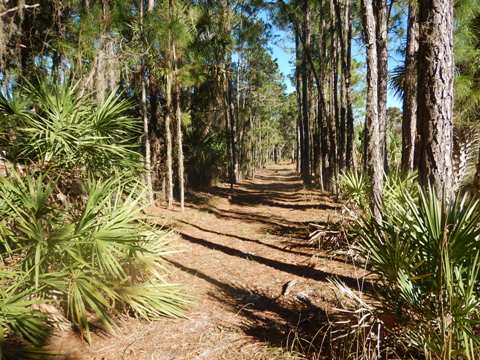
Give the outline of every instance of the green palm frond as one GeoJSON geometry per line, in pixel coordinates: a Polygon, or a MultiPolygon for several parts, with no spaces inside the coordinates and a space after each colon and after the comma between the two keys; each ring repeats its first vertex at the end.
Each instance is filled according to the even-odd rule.
{"type": "Polygon", "coordinates": [[[402,191],[394,206],[385,207],[385,215],[381,224],[370,218],[360,224],[358,234],[358,248],[361,254],[368,259],[371,270],[379,276],[382,284],[377,294],[384,307],[403,324],[403,331],[412,346],[434,358],[445,352],[453,353],[455,357],[470,358],[480,350],[480,344],[475,335],[480,314],[480,298],[477,290],[480,283],[479,273],[480,235],[480,205],[479,200],[466,196],[458,195],[455,201],[448,203],[437,197],[433,189],[418,190],[417,195],[411,196],[408,191],[402,191]]]}
{"type": "Polygon", "coordinates": [[[9,136],[13,141],[3,140],[9,158],[17,157],[16,161],[32,162],[43,168],[47,168],[58,173],[71,173],[81,169],[104,176],[109,175],[117,169],[138,169],[141,157],[137,150],[140,133],[139,122],[128,115],[133,105],[128,101],[124,100],[113,90],[98,107],[89,97],[80,94],[75,83],[53,84],[47,81],[38,81],[33,84],[27,83],[21,92],[14,94],[13,99],[29,99],[31,105],[28,109],[14,110],[13,101],[2,97],[0,108],[2,119],[14,122],[17,126],[12,129],[14,136],[9,136]]]}
{"type": "Polygon", "coordinates": [[[79,329],[89,342],[92,322],[110,332],[114,330],[113,314],[117,308],[125,307],[133,310],[143,317],[166,315],[178,316],[187,303],[183,291],[177,286],[166,283],[167,270],[162,259],[173,252],[170,243],[171,235],[160,230],[153,229],[145,223],[140,209],[140,201],[144,196],[121,177],[105,180],[89,179],[83,187],[83,197],[67,198],[67,202],[58,202],[57,191],[45,176],[21,175],[13,173],[11,177],[0,179],[2,185],[1,190],[0,210],[10,219],[2,224],[0,242],[8,245],[2,256],[16,255],[22,257],[17,266],[23,271],[23,287],[28,288],[37,295],[49,299],[54,294],[60,305],[64,305],[67,318],[79,329]]]}
{"type": "Polygon", "coordinates": [[[406,69],[404,65],[404,64],[400,65],[399,65],[392,70],[389,75],[389,85],[390,87],[393,91],[394,95],[400,98],[403,98],[404,94],[404,81],[406,69]]]}
{"type": "Polygon", "coordinates": [[[357,207],[363,210],[368,209],[368,195],[367,180],[363,172],[357,171],[348,171],[342,174],[341,174],[338,181],[340,193],[349,201],[353,202],[357,207]]]}
{"type": "Polygon", "coordinates": [[[157,280],[121,287],[118,291],[119,295],[124,303],[130,307],[134,312],[138,316],[145,319],[155,319],[163,316],[174,317],[179,317],[183,316],[185,309],[192,301],[185,297],[184,293],[178,285],[157,280]]]}
{"type": "Polygon", "coordinates": [[[42,345],[50,333],[50,329],[46,321],[46,317],[38,311],[33,309],[32,305],[37,302],[31,298],[34,293],[32,289],[24,290],[19,290],[21,283],[18,275],[10,271],[4,271],[0,270],[0,285],[3,289],[0,293],[0,357],[3,357],[5,351],[4,346],[6,340],[13,336],[24,341],[29,345],[34,347],[38,347],[42,345]]]}

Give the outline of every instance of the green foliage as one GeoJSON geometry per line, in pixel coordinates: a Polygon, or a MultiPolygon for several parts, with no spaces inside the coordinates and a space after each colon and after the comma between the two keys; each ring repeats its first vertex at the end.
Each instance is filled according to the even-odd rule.
{"type": "Polygon", "coordinates": [[[68,84],[53,84],[45,80],[33,84],[29,83],[11,98],[4,96],[0,97],[0,115],[1,123],[9,124],[9,128],[0,135],[0,144],[6,150],[7,158],[15,162],[34,163],[44,171],[50,171],[63,176],[71,175],[80,171],[108,175],[116,170],[137,168],[140,160],[139,154],[132,145],[139,134],[138,124],[135,119],[127,115],[132,103],[121,99],[114,91],[98,106],[89,98],[80,94],[76,86],[68,84]]]}
{"type": "Polygon", "coordinates": [[[2,358],[2,346],[5,341],[12,336],[15,336],[30,344],[37,346],[42,345],[49,332],[49,328],[44,315],[31,307],[37,302],[30,297],[33,293],[33,289],[19,290],[17,281],[20,280],[19,275],[10,271],[0,270],[0,285],[2,289],[0,293],[0,358],[2,358]]]}
{"type": "Polygon", "coordinates": [[[398,171],[391,171],[385,179],[383,192],[384,196],[383,201],[385,215],[388,216],[396,211],[398,203],[403,201],[403,197],[407,194],[414,199],[418,199],[418,178],[415,172],[405,174],[398,171]]]}
{"type": "Polygon", "coordinates": [[[20,258],[16,260],[16,269],[24,278],[18,289],[34,289],[36,297],[51,301],[56,297],[58,305],[65,306],[66,317],[78,327],[88,341],[92,321],[98,322],[107,330],[112,331],[114,322],[112,315],[118,309],[126,307],[139,316],[150,319],[161,315],[180,316],[187,301],[178,286],[169,284],[164,279],[165,270],[161,259],[170,252],[168,234],[154,230],[143,222],[138,202],[140,198],[125,191],[125,185],[116,179],[103,181],[91,180],[85,184],[85,196],[62,202],[58,200],[52,184],[44,177],[18,176],[3,179],[0,187],[2,219],[9,219],[2,222],[0,242],[3,248],[2,257],[6,259],[20,258]]]}
{"type": "Polygon", "coordinates": [[[339,186],[339,190],[342,195],[349,203],[354,205],[360,209],[364,210],[368,210],[368,196],[366,178],[363,172],[355,171],[347,171],[339,176],[338,182],[339,186]]]}
{"type": "Polygon", "coordinates": [[[381,312],[394,318],[394,330],[397,338],[421,352],[429,359],[448,359],[459,358],[474,359],[480,350],[480,342],[477,336],[480,312],[479,286],[480,218],[479,201],[465,196],[459,196],[449,204],[438,198],[431,188],[424,191],[420,190],[416,198],[403,189],[394,205],[386,207],[383,223],[378,223],[372,219],[367,219],[361,223],[358,234],[358,250],[364,256],[373,272],[378,275],[380,283],[376,295],[381,302],[381,312]]]}
{"type": "Polygon", "coordinates": [[[135,148],[135,137],[139,135],[136,121],[128,115],[131,104],[112,93],[98,106],[77,91],[76,87],[68,84],[56,85],[41,81],[38,85],[29,84],[13,97],[1,96],[0,101],[0,119],[3,131],[0,137],[8,159],[25,165],[22,172],[15,171],[15,164],[9,165],[8,177],[0,177],[0,271],[8,267],[9,273],[0,272],[0,329],[2,344],[0,355],[4,350],[3,343],[13,337],[22,341],[28,346],[40,346],[47,335],[47,317],[31,307],[37,303],[50,303],[62,309],[67,318],[89,342],[92,324],[111,332],[115,326],[115,313],[126,311],[145,319],[152,319],[162,316],[181,316],[188,301],[180,287],[167,281],[163,258],[171,253],[170,234],[157,230],[146,224],[140,202],[144,198],[141,185],[132,174],[138,174],[140,157],[135,148]]]}
{"type": "Polygon", "coordinates": [[[222,175],[222,172],[227,162],[227,154],[226,135],[213,133],[208,135],[203,141],[199,142],[197,137],[192,130],[185,133],[186,155],[186,169],[192,186],[200,186],[207,185],[222,175]]]}
{"type": "MultiPolygon", "coordinates": [[[[388,217],[390,213],[396,209],[398,203],[402,201],[402,198],[406,193],[416,199],[418,195],[417,181],[417,177],[416,173],[412,173],[404,174],[399,171],[393,170],[385,178],[383,192],[383,203],[385,215],[388,217]]],[[[339,189],[340,193],[347,203],[363,211],[365,216],[371,216],[369,205],[369,194],[368,189],[369,179],[363,172],[355,171],[347,171],[339,176],[339,189]]]]}

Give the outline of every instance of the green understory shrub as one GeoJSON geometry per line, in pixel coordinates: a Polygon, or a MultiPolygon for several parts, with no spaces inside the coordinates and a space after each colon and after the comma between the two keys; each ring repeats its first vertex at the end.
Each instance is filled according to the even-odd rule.
{"type": "Polygon", "coordinates": [[[367,181],[366,177],[363,172],[351,170],[345,172],[339,176],[339,191],[341,195],[347,202],[347,204],[352,205],[362,210],[368,209],[368,204],[367,181]]]}
{"type": "Polygon", "coordinates": [[[139,121],[128,114],[133,104],[112,92],[102,103],[97,104],[92,98],[80,93],[75,85],[53,83],[49,81],[39,81],[17,89],[11,97],[0,94],[0,150],[4,151],[7,159],[14,164],[22,164],[55,178],[57,182],[65,181],[69,187],[68,179],[88,176],[109,177],[119,172],[138,176],[142,166],[141,154],[136,151],[141,129],[139,121]]]}
{"type": "MultiPolygon", "coordinates": [[[[115,179],[106,181],[90,180],[84,186],[84,196],[69,202],[59,201],[53,184],[41,176],[15,176],[0,179],[0,246],[3,265],[16,273],[15,279],[17,283],[15,293],[22,298],[25,291],[31,291],[30,298],[38,302],[51,302],[64,309],[66,316],[82,334],[89,341],[92,322],[109,331],[113,330],[115,312],[127,310],[140,317],[150,319],[162,316],[180,316],[187,302],[179,286],[166,282],[166,273],[162,259],[171,252],[168,234],[154,229],[143,222],[139,204],[140,197],[126,193],[120,181],[115,179]]],[[[18,326],[4,326],[3,332],[13,332],[31,342],[33,337],[28,331],[35,328],[29,322],[18,326]]],[[[31,322],[39,320],[32,314],[31,322]]]]}
{"type": "MultiPolygon", "coordinates": [[[[367,218],[371,216],[369,200],[369,178],[363,172],[350,170],[345,172],[339,176],[339,190],[341,195],[347,202],[347,206],[352,206],[356,209],[361,210],[367,218]]],[[[386,215],[395,210],[397,204],[402,200],[402,196],[406,193],[410,194],[414,198],[418,197],[417,181],[417,177],[416,173],[403,174],[396,171],[392,171],[384,178],[383,197],[383,201],[384,211],[386,215]]]]}
{"type": "Polygon", "coordinates": [[[340,291],[350,301],[344,302],[344,310],[348,309],[357,321],[344,322],[352,325],[352,332],[370,332],[373,349],[390,344],[393,337],[397,348],[401,347],[427,359],[477,359],[480,353],[480,279],[479,275],[480,261],[480,209],[479,200],[459,195],[449,203],[438,198],[432,188],[415,192],[403,191],[396,195],[395,202],[385,208],[383,222],[379,223],[367,216],[360,223],[355,234],[357,250],[367,262],[369,268],[378,278],[373,295],[374,301],[369,305],[352,292],[340,291]]]}
{"type": "Polygon", "coordinates": [[[210,134],[201,139],[192,131],[185,132],[185,155],[187,176],[190,185],[199,187],[212,185],[216,181],[220,179],[224,176],[224,169],[227,162],[226,153],[227,155],[227,149],[225,141],[227,135],[221,134],[210,134]]]}
{"type": "Polygon", "coordinates": [[[41,81],[36,85],[31,84],[9,96],[0,96],[0,149],[6,154],[9,164],[6,177],[0,177],[0,360],[5,353],[5,344],[20,343],[35,354],[47,335],[53,317],[38,311],[49,305],[60,311],[86,340],[90,341],[92,327],[112,332],[115,327],[115,315],[122,311],[144,319],[153,319],[162,316],[181,316],[189,301],[179,285],[169,283],[163,258],[172,252],[171,235],[148,225],[142,212],[143,188],[141,182],[142,161],[138,149],[139,121],[129,115],[130,103],[113,92],[100,104],[96,104],[91,98],[80,93],[75,86],[41,81]]]}

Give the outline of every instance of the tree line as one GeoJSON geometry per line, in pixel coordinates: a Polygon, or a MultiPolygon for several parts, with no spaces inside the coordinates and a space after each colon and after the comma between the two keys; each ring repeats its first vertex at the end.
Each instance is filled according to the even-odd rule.
{"type": "Polygon", "coordinates": [[[460,171],[459,158],[470,157],[476,150],[476,136],[465,137],[465,127],[475,128],[479,109],[474,90],[478,88],[478,66],[472,58],[478,53],[479,37],[478,27],[479,7],[470,1],[455,2],[448,0],[420,1],[382,0],[364,0],[357,2],[345,0],[304,1],[277,1],[271,4],[281,24],[294,33],[296,50],[295,77],[297,100],[297,163],[305,184],[317,183],[321,188],[334,191],[339,174],[351,169],[364,170],[369,176],[371,183],[371,204],[377,218],[381,218],[383,178],[390,171],[398,170],[403,172],[418,171],[421,183],[433,185],[438,192],[450,196],[459,184],[454,173],[460,171]],[[389,164],[389,129],[396,125],[388,120],[387,101],[389,86],[402,100],[401,125],[401,152],[399,164],[389,164]],[[365,86],[365,117],[355,119],[355,92],[351,89],[356,70],[352,68],[360,56],[352,56],[352,48],[356,41],[360,44],[366,63],[365,86]],[[389,71],[390,42],[401,47],[403,62],[393,71],[389,71]],[[354,144],[361,136],[361,146],[354,144]],[[464,84],[468,82],[471,87],[467,91],[464,84]]]}
{"type": "MultiPolygon", "coordinates": [[[[79,92],[101,103],[111,91],[132,101],[131,114],[142,120],[142,130],[132,144],[143,157],[148,202],[164,199],[171,208],[175,197],[183,209],[185,186],[203,186],[219,179],[226,179],[234,184],[244,176],[252,176],[256,168],[264,166],[267,162],[291,157],[294,145],[292,112],[294,96],[286,94],[281,72],[269,49],[269,24],[261,12],[265,10],[262,4],[249,1],[191,1],[181,0],[91,1],[53,1],[41,0],[0,3],[0,76],[3,93],[12,98],[28,82],[73,83],[79,92]]],[[[2,146],[11,161],[16,162],[6,140],[2,146]]]]}

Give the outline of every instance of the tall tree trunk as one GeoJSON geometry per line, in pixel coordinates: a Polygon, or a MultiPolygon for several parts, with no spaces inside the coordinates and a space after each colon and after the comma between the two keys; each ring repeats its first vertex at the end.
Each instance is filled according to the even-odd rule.
{"type": "Polygon", "coordinates": [[[232,119],[231,102],[230,75],[229,77],[230,67],[226,62],[224,65],[223,88],[223,101],[225,120],[226,139],[227,143],[228,151],[228,174],[231,187],[236,183],[235,166],[235,155],[234,142],[232,139],[233,135],[232,130],[234,126],[232,123],[235,119],[232,119]]]}
{"type": "MultiPolygon", "coordinates": [[[[154,189],[159,188],[164,178],[164,172],[162,169],[163,162],[162,161],[162,149],[161,142],[164,135],[162,119],[159,115],[159,93],[158,84],[156,78],[150,74],[148,81],[148,86],[147,88],[149,92],[150,116],[149,126],[151,153],[151,165],[152,185],[154,189]]],[[[161,193],[165,196],[165,191],[161,193]]]]}
{"type": "Polygon", "coordinates": [[[317,84],[319,99],[317,118],[320,135],[320,152],[322,171],[322,189],[326,189],[330,187],[331,183],[331,175],[330,152],[329,147],[330,143],[329,138],[330,133],[329,128],[329,115],[327,111],[327,100],[324,92],[326,57],[326,24],[323,7],[324,3],[321,0],[320,5],[319,37],[318,35],[319,44],[318,42],[320,63],[319,70],[319,77],[317,84]]]}
{"type": "Polygon", "coordinates": [[[453,48],[453,0],[430,0],[419,2],[419,41],[418,64],[418,118],[419,144],[420,148],[419,169],[420,180],[424,186],[431,182],[439,194],[443,194],[447,198],[451,198],[453,187],[452,160],[452,153],[453,87],[454,71],[453,48]]]}
{"type": "Polygon", "coordinates": [[[242,69],[243,67],[240,60],[238,62],[235,85],[235,102],[232,101],[232,105],[236,121],[235,136],[236,161],[235,161],[237,181],[241,181],[243,178],[243,171],[242,171],[244,162],[242,157],[243,151],[243,137],[244,135],[243,130],[245,127],[245,121],[242,116],[241,107],[241,91],[240,84],[242,77],[242,69]]]}
{"type": "Polygon", "coordinates": [[[330,76],[328,77],[329,95],[328,128],[328,135],[329,143],[328,147],[329,151],[329,184],[333,185],[333,191],[336,192],[336,188],[338,171],[338,129],[339,121],[337,91],[336,79],[335,79],[338,66],[337,57],[337,46],[335,34],[335,17],[333,0],[330,0],[330,22],[329,26],[331,30],[330,53],[329,52],[330,63],[330,76]]]}
{"type": "Polygon", "coordinates": [[[173,113],[172,108],[172,76],[170,72],[166,76],[166,100],[165,123],[165,130],[166,154],[167,176],[167,196],[168,208],[172,208],[173,204],[173,190],[174,186],[173,181],[173,162],[172,145],[171,122],[171,118],[173,113]]]}
{"type": "Polygon", "coordinates": [[[354,121],[352,99],[351,76],[352,54],[351,47],[352,49],[352,31],[353,25],[352,12],[350,0],[347,0],[346,19],[348,29],[347,36],[347,57],[346,62],[347,64],[345,77],[346,85],[347,116],[347,128],[346,151],[346,165],[348,169],[354,168],[355,164],[353,144],[354,134],[354,121]]]}
{"type": "Polygon", "coordinates": [[[310,134],[309,123],[310,113],[309,76],[310,71],[306,53],[310,51],[311,40],[310,21],[310,9],[308,0],[304,0],[303,5],[304,15],[303,28],[304,50],[302,54],[302,111],[303,115],[302,118],[304,157],[302,176],[305,184],[308,185],[311,183],[310,158],[310,134]]]}
{"type": "MultiPolygon", "coordinates": [[[[154,201],[151,167],[151,149],[150,138],[149,123],[147,111],[147,98],[146,94],[147,90],[145,74],[145,62],[142,58],[140,77],[141,75],[141,104],[143,120],[144,134],[145,157],[144,161],[145,173],[145,179],[147,191],[147,200],[149,205],[153,205],[154,201]]],[[[144,9],[143,0],[140,0],[140,22],[141,30],[143,33],[143,25],[144,9]]]]}
{"type": "Polygon", "coordinates": [[[362,0],[364,31],[367,50],[367,74],[366,125],[367,145],[367,167],[371,183],[371,206],[374,217],[377,221],[381,221],[382,217],[382,198],[383,176],[383,162],[381,149],[382,145],[380,141],[380,131],[378,111],[378,64],[376,36],[376,23],[373,8],[372,0],[362,0]]]}
{"type": "Polygon", "coordinates": [[[297,110],[298,108],[296,120],[297,124],[297,147],[297,170],[299,174],[303,174],[303,164],[304,160],[303,153],[303,135],[302,118],[303,114],[302,107],[301,79],[300,65],[301,57],[300,50],[300,46],[299,31],[297,26],[295,26],[295,55],[296,59],[295,64],[295,84],[296,90],[297,110]]]}
{"type": "Polygon", "coordinates": [[[236,115],[235,108],[235,104],[233,100],[234,95],[233,90],[232,81],[229,76],[228,83],[228,100],[230,115],[230,138],[232,169],[232,174],[233,178],[232,181],[235,185],[239,180],[239,164],[237,140],[238,119],[236,115]]]}
{"type": "Polygon", "coordinates": [[[346,137],[347,115],[347,81],[348,83],[347,74],[347,55],[348,51],[346,47],[346,40],[348,29],[347,22],[343,19],[346,19],[348,15],[348,9],[346,4],[342,10],[342,7],[339,0],[334,0],[334,5],[336,24],[336,31],[339,44],[339,48],[338,55],[340,59],[341,70],[340,87],[340,104],[338,146],[338,162],[339,170],[344,170],[346,163],[346,137]]]}
{"type": "Polygon", "coordinates": [[[155,4],[155,0],[148,0],[147,10],[149,13],[153,11],[155,4]]]}
{"type": "MultiPolygon", "coordinates": [[[[301,172],[301,146],[300,136],[301,130],[300,126],[301,126],[299,119],[300,116],[296,116],[296,147],[295,152],[296,152],[295,156],[296,162],[296,170],[299,175],[301,172]]],[[[298,109],[300,109],[300,106],[298,106],[298,109]]]]}
{"type": "Polygon", "coordinates": [[[402,131],[402,150],[401,167],[404,172],[413,171],[414,161],[414,154],[416,133],[417,111],[417,71],[416,67],[418,46],[418,35],[417,4],[412,0],[409,5],[407,37],[407,46],[405,56],[405,75],[403,85],[404,89],[403,106],[402,131]]]}
{"type": "Polygon", "coordinates": [[[388,19],[387,12],[387,0],[375,0],[376,24],[377,52],[378,62],[377,61],[378,71],[378,115],[381,157],[384,164],[385,172],[388,168],[387,145],[387,101],[388,61],[387,38],[388,19]]]}
{"type": "MultiPolygon", "coordinates": [[[[180,203],[181,211],[184,211],[184,195],[185,191],[184,188],[185,184],[184,177],[184,163],[183,146],[182,123],[181,98],[181,91],[180,82],[178,74],[178,62],[176,52],[176,46],[174,41],[172,44],[172,56],[174,79],[175,83],[174,87],[175,99],[175,107],[176,129],[177,160],[178,166],[178,176],[180,199],[180,203]]],[[[173,7],[175,3],[171,0],[173,7]]]]}
{"type": "Polygon", "coordinates": [[[144,67],[142,63],[141,76],[142,77],[141,84],[141,99],[144,133],[145,158],[144,160],[145,172],[145,176],[147,192],[147,200],[150,205],[153,205],[154,201],[153,188],[152,182],[151,161],[151,149],[150,138],[149,123],[147,109],[146,86],[144,67]]]}
{"type": "MultiPolygon", "coordinates": [[[[344,134],[345,126],[342,130],[341,115],[341,105],[339,99],[340,92],[339,79],[338,68],[339,70],[339,54],[338,33],[333,32],[332,37],[332,87],[333,105],[335,122],[336,134],[336,150],[337,156],[335,164],[334,178],[337,178],[338,171],[342,164],[343,160],[342,146],[344,141],[344,134]]],[[[334,13],[331,14],[334,16],[334,13]]]]}

